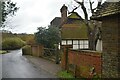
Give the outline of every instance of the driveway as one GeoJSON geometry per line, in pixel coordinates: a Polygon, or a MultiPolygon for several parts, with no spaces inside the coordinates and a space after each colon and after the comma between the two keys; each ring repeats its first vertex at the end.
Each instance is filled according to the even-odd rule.
{"type": "Polygon", "coordinates": [[[27,57],[22,56],[22,50],[15,50],[13,51],[9,51],[11,52],[7,54],[3,54],[2,57],[2,77],[5,78],[55,78],[57,77],[53,75],[44,70],[39,68],[39,70],[36,66],[35,68],[35,65],[30,62],[30,61],[25,58],[27,57]]]}

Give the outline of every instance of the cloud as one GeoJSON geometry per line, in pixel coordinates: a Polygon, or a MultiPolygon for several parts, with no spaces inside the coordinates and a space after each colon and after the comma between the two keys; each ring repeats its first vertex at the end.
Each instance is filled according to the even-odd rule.
{"type": "Polygon", "coordinates": [[[13,25],[17,25],[13,30],[12,28],[12,32],[23,33],[33,33],[38,29],[36,28],[42,26],[44,27],[50,24],[50,21],[52,21],[52,19],[56,17],[60,17],[61,16],[60,9],[64,3],[65,4],[67,5],[70,4],[71,1],[74,1],[72,0],[13,0],[11,1],[16,2],[18,7],[20,7],[20,8],[16,14],[17,15],[13,17],[12,20],[11,24],[13,25]]]}

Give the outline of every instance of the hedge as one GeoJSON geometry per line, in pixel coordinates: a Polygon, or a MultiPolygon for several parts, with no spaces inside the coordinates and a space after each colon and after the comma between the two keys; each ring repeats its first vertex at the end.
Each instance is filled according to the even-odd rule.
{"type": "Polygon", "coordinates": [[[2,43],[2,49],[5,50],[12,50],[19,49],[25,45],[25,42],[19,38],[7,38],[3,40],[2,43]]]}
{"type": "Polygon", "coordinates": [[[22,50],[23,55],[31,55],[32,51],[31,53],[31,46],[27,45],[23,47],[22,50]]]}

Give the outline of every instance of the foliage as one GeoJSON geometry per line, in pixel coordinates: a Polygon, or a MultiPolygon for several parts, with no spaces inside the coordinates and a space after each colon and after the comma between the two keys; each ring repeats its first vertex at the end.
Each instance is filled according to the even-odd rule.
{"type": "Polygon", "coordinates": [[[36,42],[43,45],[47,48],[54,48],[54,44],[58,44],[60,41],[60,39],[59,28],[50,26],[49,25],[48,29],[41,27],[38,28],[38,32],[35,33],[35,36],[36,42]]]}
{"type": "Polygon", "coordinates": [[[6,51],[0,50],[0,54],[4,54],[8,52],[6,51]]]}
{"type": "Polygon", "coordinates": [[[2,17],[2,19],[0,23],[1,23],[2,27],[4,27],[6,26],[2,24],[6,21],[6,20],[9,14],[10,15],[12,16],[16,13],[14,12],[18,12],[16,11],[20,8],[16,7],[16,3],[14,3],[10,0],[2,0],[4,1],[0,1],[1,6],[0,6],[2,13],[1,11],[2,17]]]}
{"type": "Polygon", "coordinates": [[[74,76],[70,73],[66,71],[61,71],[57,73],[57,76],[61,78],[74,78],[74,76]]]}
{"type": "Polygon", "coordinates": [[[27,43],[28,44],[34,44],[35,42],[34,35],[32,34],[15,34],[13,35],[21,39],[27,43]]]}
{"type": "Polygon", "coordinates": [[[23,55],[30,55],[31,53],[31,46],[27,45],[23,47],[22,50],[23,55]]]}
{"type": "Polygon", "coordinates": [[[21,39],[27,43],[27,44],[31,43],[35,43],[34,36],[33,34],[19,34],[7,33],[2,33],[2,40],[3,40],[7,38],[12,38],[17,37],[21,39]]]}
{"type": "Polygon", "coordinates": [[[2,49],[5,50],[10,50],[19,49],[25,45],[25,42],[19,38],[6,38],[2,43],[2,49]]]}

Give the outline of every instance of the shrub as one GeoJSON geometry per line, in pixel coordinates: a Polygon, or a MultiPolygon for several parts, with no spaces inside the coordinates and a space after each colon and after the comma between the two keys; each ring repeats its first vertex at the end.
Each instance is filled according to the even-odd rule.
{"type": "Polygon", "coordinates": [[[25,42],[19,38],[7,38],[3,40],[2,45],[2,49],[5,50],[12,50],[19,49],[25,45],[25,42]]]}
{"type": "Polygon", "coordinates": [[[4,54],[8,52],[6,51],[0,50],[0,54],[4,54]]]}
{"type": "Polygon", "coordinates": [[[23,47],[22,50],[23,55],[31,55],[31,46],[27,45],[23,47]]]}

